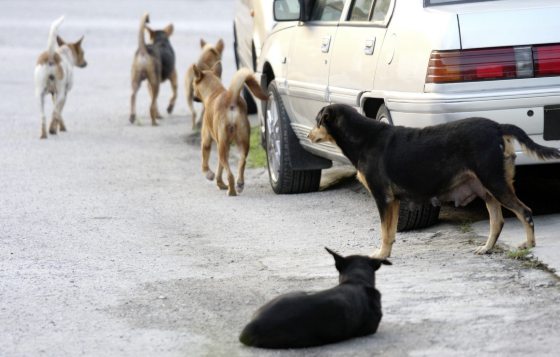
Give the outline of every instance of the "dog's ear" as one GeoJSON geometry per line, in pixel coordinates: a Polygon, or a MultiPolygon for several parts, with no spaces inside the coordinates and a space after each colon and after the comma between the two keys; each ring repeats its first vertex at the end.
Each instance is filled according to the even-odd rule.
{"type": "Polygon", "coordinates": [[[223,39],[220,38],[216,44],[215,48],[216,48],[220,55],[223,53],[224,47],[225,46],[224,43],[223,39]]]}
{"type": "Polygon", "coordinates": [[[222,72],[222,63],[221,61],[217,61],[212,67],[211,70],[217,77],[221,78],[222,72]]]}
{"type": "Polygon", "coordinates": [[[174,27],[172,23],[169,24],[162,30],[166,33],[167,37],[170,37],[172,34],[174,30],[174,27]]]}
{"type": "Polygon", "coordinates": [[[195,78],[196,81],[200,81],[202,78],[202,72],[195,63],[194,65],[193,63],[192,68],[195,78]]]}
{"type": "Polygon", "coordinates": [[[392,265],[392,264],[389,260],[385,259],[380,262],[384,265],[392,265]]]}
{"type": "Polygon", "coordinates": [[[82,43],[84,38],[84,35],[82,35],[80,39],[75,43],[77,46],[81,46],[82,43]]]}
{"type": "Polygon", "coordinates": [[[151,42],[152,40],[152,43],[155,37],[155,31],[150,28],[151,27],[145,26],[145,30],[148,31],[150,38],[151,42]]]}
{"type": "Polygon", "coordinates": [[[374,271],[378,270],[382,264],[385,265],[392,265],[392,264],[389,260],[385,259],[381,260],[373,258],[370,258],[370,264],[374,271]]]}
{"type": "Polygon", "coordinates": [[[330,117],[329,111],[328,107],[323,107],[319,112],[316,119],[318,127],[323,126],[326,120],[327,121],[330,117]]]}
{"type": "Polygon", "coordinates": [[[346,265],[346,261],[345,258],[333,251],[326,247],[325,248],[329,254],[330,253],[334,258],[335,262],[335,266],[338,271],[341,272],[345,269],[346,265]]]}
{"type": "Polygon", "coordinates": [[[200,41],[200,45],[201,49],[205,47],[204,46],[208,43],[203,39],[201,37],[200,41]]]}
{"type": "Polygon", "coordinates": [[[58,46],[63,46],[65,43],[63,39],[59,36],[56,37],[58,38],[56,38],[58,46]]]}

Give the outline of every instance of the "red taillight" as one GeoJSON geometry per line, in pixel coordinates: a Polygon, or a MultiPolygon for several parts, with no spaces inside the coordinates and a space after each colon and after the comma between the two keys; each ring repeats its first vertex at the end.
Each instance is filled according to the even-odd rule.
{"type": "Polygon", "coordinates": [[[560,75],[560,45],[547,45],[537,46],[533,47],[533,54],[535,65],[534,64],[535,72],[535,76],[541,77],[546,76],[553,76],[560,75]]]}
{"type": "Polygon", "coordinates": [[[560,76],[560,44],[543,45],[510,47],[465,50],[439,51],[432,51],[429,62],[426,83],[445,83],[501,79],[555,76],[560,76]]]}
{"type": "Polygon", "coordinates": [[[503,48],[479,49],[459,51],[433,51],[431,55],[428,67],[427,80],[428,83],[442,83],[500,79],[517,78],[517,67],[516,52],[513,47],[503,48]]]}

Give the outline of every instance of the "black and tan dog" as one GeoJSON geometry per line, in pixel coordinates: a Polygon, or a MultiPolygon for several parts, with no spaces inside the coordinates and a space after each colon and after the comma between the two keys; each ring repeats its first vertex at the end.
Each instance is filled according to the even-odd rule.
{"type": "Polygon", "coordinates": [[[213,180],[215,176],[209,167],[209,157],[213,140],[217,143],[218,151],[218,164],[216,182],[219,189],[228,189],[228,195],[233,196],[242,191],[244,187],[244,173],[246,161],[250,145],[250,125],[247,114],[247,105],[240,94],[245,83],[252,93],[261,100],[269,99],[257,82],[252,71],[247,68],[241,68],[235,73],[231,83],[229,89],[224,88],[214,69],[204,70],[199,69],[197,65],[193,64],[192,69],[195,76],[194,85],[194,94],[204,102],[204,114],[201,133],[202,165],[202,170],[208,180],[213,180]],[[230,168],[228,160],[231,143],[236,143],[240,154],[238,169],[237,184],[230,168]],[[222,169],[226,170],[228,185],[224,184],[222,177],[222,169]]]}
{"type": "Polygon", "coordinates": [[[301,348],[322,345],[336,342],[351,338],[369,335],[376,332],[382,317],[381,300],[381,295],[375,287],[375,273],[382,264],[391,265],[388,260],[380,260],[358,255],[343,257],[326,248],[329,253],[334,256],[336,268],[339,272],[339,285],[333,288],[315,293],[298,292],[290,293],[277,297],[260,308],[250,323],[245,327],[240,336],[240,341],[246,345],[265,348],[301,348]]]}
{"type": "Polygon", "coordinates": [[[526,241],[519,247],[530,248],[535,246],[534,227],[531,210],[519,200],[515,194],[513,185],[515,166],[514,140],[520,143],[524,151],[542,160],[560,158],[560,150],[539,145],[532,141],[523,130],[514,125],[502,124],[483,118],[471,118],[420,129],[392,126],[364,117],[351,107],[344,105],[329,105],[319,112],[316,119],[318,125],[307,135],[312,142],[330,141],[338,145],[358,171],[357,177],[372,194],[376,202],[381,220],[381,247],[373,256],[381,259],[389,256],[395,238],[400,200],[405,199],[413,202],[438,204],[445,201],[452,201],[463,207],[478,196],[485,201],[489,213],[490,231],[486,244],[475,250],[477,254],[487,253],[494,247],[504,224],[501,206],[511,210],[524,225],[526,233],[526,241]]]}
{"type": "Polygon", "coordinates": [[[175,68],[175,55],[172,47],[170,43],[169,38],[173,32],[173,26],[171,23],[162,30],[152,30],[145,25],[149,22],[149,14],[145,14],[142,18],[140,24],[138,42],[138,48],[135,54],[132,66],[132,84],[131,107],[130,122],[134,123],[136,119],[136,96],[142,81],[147,79],[151,97],[150,114],[153,126],[157,125],[156,119],[161,119],[157,105],[157,100],[160,84],[169,78],[173,93],[166,111],[171,114],[173,110],[177,96],[177,74],[175,68]],[[144,35],[145,29],[149,32],[152,43],[146,46],[144,35]]]}
{"type": "MultiPolygon", "coordinates": [[[[200,45],[202,50],[197,63],[197,67],[202,70],[207,70],[212,69],[217,77],[221,79],[222,71],[221,59],[224,48],[224,43],[222,39],[219,39],[215,45],[209,44],[204,39],[200,39],[200,45]]],[[[197,125],[197,114],[193,103],[196,99],[194,96],[194,74],[193,67],[190,65],[185,75],[185,87],[187,104],[191,112],[192,122],[192,129],[194,130],[197,125]]],[[[204,110],[202,110],[200,121],[201,122],[204,114],[204,110]]]]}

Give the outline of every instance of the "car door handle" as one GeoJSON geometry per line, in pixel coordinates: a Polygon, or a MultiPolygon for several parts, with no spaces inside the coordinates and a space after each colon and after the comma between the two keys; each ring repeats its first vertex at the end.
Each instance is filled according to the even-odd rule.
{"type": "Polygon", "coordinates": [[[373,39],[368,39],[365,41],[364,50],[364,54],[367,55],[373,55],[375,46],[375,42],[376,42],[375,38],[373,39]]]}
{"type": "Polygon", "coordinates": [[[331,37],[330,35],[322,38],[321,47],[321,51],[324,53],[328,53],[330,48],[331,37]]]}

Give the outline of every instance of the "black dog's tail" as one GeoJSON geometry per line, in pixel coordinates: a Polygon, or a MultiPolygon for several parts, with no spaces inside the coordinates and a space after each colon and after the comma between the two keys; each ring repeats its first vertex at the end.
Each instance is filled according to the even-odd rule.
{"type": "Polygon", "coordinates": [[[517,140],[522,147],[525,152],[534,156],[541,160],[554,159],[560,159],[560,150],[555,148],[547,147],[540,145],[536,143],[520,128],[514,125],[508,124],[500,124],[503,135],[511,136],[517,140]]]}

